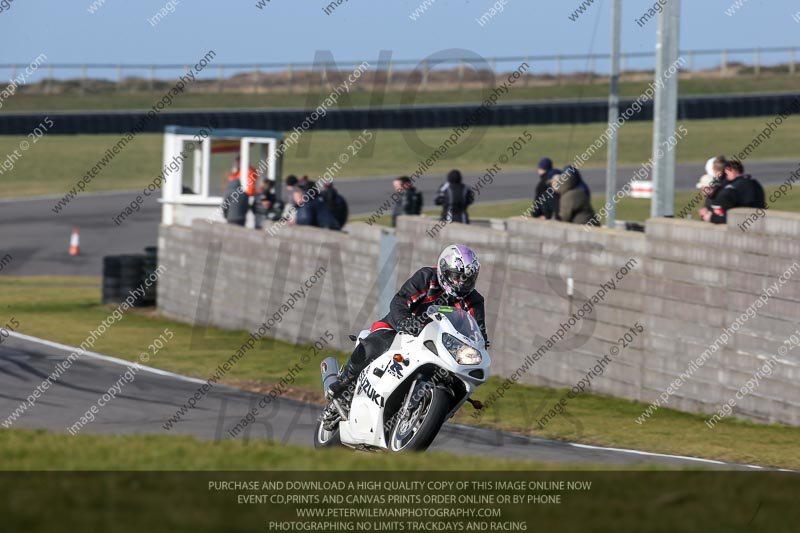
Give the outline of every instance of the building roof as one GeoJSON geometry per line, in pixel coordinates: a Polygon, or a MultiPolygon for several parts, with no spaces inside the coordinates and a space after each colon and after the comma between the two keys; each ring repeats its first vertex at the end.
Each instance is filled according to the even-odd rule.
{"type": "Polygon", "coordinates": [[[285,137],[282,132],[266,130],[244,129],[237,129],[233,128],[229,129],[219,128],[213,129],[209,131],[206,127],[167,125],[164,129],[165,133],[184,135],[195,135],[199,134],[205,130],[204,136],[214,139],[251,137],[268,138],[276,138],[281,140],[285,137]]]}

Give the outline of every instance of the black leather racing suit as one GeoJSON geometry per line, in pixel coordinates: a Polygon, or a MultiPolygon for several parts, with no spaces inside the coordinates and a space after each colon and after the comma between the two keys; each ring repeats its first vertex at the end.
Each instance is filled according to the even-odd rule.
{"type": "Polygon", "coordinates": [[[350,379],[355,379],[368,364],[387,350],[393,341],[398,331],[402,331],[415,334],[425,325],[426,310],[433,305],[452,306],[464,309],[474,316],[488,347],[489,342],[485,325],[484,297],[475,290],[463,299],[447,295],[439,284],[436,267],[423,267],[413,274],[403,285],[391,301],[389,313],[382,319],[373,324],[369,334],[354,351],[345,369],[350,379]]]}

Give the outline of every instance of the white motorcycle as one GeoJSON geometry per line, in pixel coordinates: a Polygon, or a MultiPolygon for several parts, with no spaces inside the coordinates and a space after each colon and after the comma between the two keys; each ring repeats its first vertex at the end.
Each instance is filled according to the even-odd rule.
{"type": "MultiPolygon", "coordinates": [[[[404,451],[428,449],[445,421],[453,416],[466,400],[479,410],[480,402],[471,400],[470,395],[488,379],[491,361],[477,322],[469,313],[457,308],[431,305],[427,313],[429,322],[417,336],[399,333],[388,350],[368,365],[358,377],[350,405],[344,399],[331,401],[318,421],[314,436],[314,447],[321,448],[343,445],[357,449],[404,451]]],[[[339,370],[336,358],[328,357],[321,364],[323,391],[338,376],[339,370]]],[[[357,344],[370,333],[364,329],[358,337],[350,336],[357,344]]]]}

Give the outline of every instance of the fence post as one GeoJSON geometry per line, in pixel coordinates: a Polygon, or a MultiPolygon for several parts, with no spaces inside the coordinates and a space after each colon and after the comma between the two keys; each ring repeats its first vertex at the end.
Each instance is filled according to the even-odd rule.
{"type": "Polygon", "coordinates": [[[754,61],[755,65],[754,65],[756,77],[760,76],[760,48],[756,48],[754,55],[754,61]]]}
{"type": "Polygon", "coordinates": [[[47,77],[47,85],[46,94],[50,94],[52,92],[53,84],[53,68],[52,64],[48,64],[47,77]]]}
{"type": "Polygon", "coordinates": [[[561,56],[557,54],[556,59],[556,74],[557,84],[560,85],[562,81],[561,76],[561,56]]]}
{"type": "Polygon", "coordinates": [[[81,67],[81,74],[79,90],[79,95],[84,97],[85,93],[87,73],[87,68],[85,64],[84,63],[81,67]]]}
{"type": "Polygon", "coordinates": [[[422,90],[426,90],[427,86],[429,70],[429,65],[427,60],[423,60],[423,69],[421,86],[422,90]]]}
{"type": "Polygon", "coordinates": [[[218,65],[218,93],[224,92],[223,91],[224,66],[220,65],[219,67],[218,65]]]}
{"type": "MultiPolygon", "coordinates": [[[[355,91],[359,92],[364,90],[363,86],[362,85],[357,83],[358,84],[354,84],[355,91]]],[[[353,71],[359,70],[359,65],[360,67],[361,63],[357,63],[354,68],[353,71]]],[[[377,74],[377,68],[376,70],[376,76],[377,74]]]]}
{"type": "MultiPolygon", "coordinates": [[[[392,76],[393,72],[392,67],[392,57],[389,57],[389,59],[387,63],[386,86],[390,88],[392,81],[392,76]]],[[[374,86],[373,89],[374,91],[374,86]]]]}
{"type": "MultiPolygon", "coordinates": [[[[528,87],[530,79],[530,68],[527,69],[529,70],[525,73],[525,77],[523,85],[524,87],[528,87]]],[[[529,65],[529,56],[526,56],[523,61],[527,64],[529,65]]]]}

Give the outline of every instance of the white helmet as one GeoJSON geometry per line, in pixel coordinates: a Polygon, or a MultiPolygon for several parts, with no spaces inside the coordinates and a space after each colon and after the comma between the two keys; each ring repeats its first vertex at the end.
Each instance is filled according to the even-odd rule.
{"type": "Polygon", "coordinates": [[[475,288],[480,268],[480,264],[476,255],[471,249],[463,245],[454,244],[446,247],[440,255],[437,264],[437,275],[439,284],[448,295],[463,298],[470,294],[475,288]]]}

